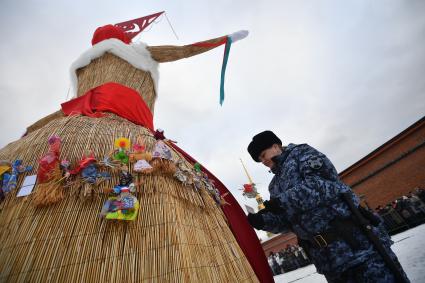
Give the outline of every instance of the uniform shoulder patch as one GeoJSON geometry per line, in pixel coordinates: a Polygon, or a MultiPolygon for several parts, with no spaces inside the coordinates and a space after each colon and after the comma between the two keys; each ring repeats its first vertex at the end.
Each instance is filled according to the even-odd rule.
{"type": "Polygon", "coordinates": [[[321,168],[323,164],[323,159],[321,157],[317,156],[311,156],[307,161],[307,162],[311,169],[317,170],[321,168]]]}

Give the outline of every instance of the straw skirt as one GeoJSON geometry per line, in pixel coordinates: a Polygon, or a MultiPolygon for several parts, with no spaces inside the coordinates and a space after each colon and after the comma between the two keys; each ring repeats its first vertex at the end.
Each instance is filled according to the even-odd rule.
{"type": "MultiPolygon", "coordinates": [[[[0,159],[9,160],[22,159],[24,165],[34,165],[34,171],[19,175],[18,188],[8,194],[0,206],[0,282],[221,282],[257,282],[256,276],[235,239],[220,208],[206,190],[197,190],[193,187],[184,185],[173,177],[159,174],[143,175],[133,174],[138,185],[135,195],[141,204],[137,219],[131,222],[105,220],[98,216],[107,197],[103,190],[118,184],[118,173],[108,169],[113,179],[101,183],[96,189],[93,198],[88,201],[81,201],[78,182],[66,188],[64,199],[56,204],[45,207],[35,207],[31,196],[20,198],[15,197],[25,175],[36,174],[38,161],[48,150],[47,140],[53,133],[62,139],[61,156],[75,164],[85,154],[93,153],[99,161],[112,150],[115,138],[125,137],[134,142],[140,135],[148,151],[152,151],[156,141],[149,131],[113,114],[100,118],[92,118],[81,116],[59,117],[0,150],[0,159]]],[[[174,160],[184,159],[172,150],[174,160]]]]}

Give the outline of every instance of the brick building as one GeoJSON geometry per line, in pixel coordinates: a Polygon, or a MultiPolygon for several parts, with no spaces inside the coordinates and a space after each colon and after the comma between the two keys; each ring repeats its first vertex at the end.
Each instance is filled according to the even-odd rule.
{"type": "Polygon", "coordinates": [[[425,188],[425,118],[422,118],[402,132],[379,147],[372,152],[343,171],[339,174],[341,179],[352,188],[357,195],[364,196],[365,203],[371,208],[375,208],[379,205],[384,205],[408,193],[418,187],[425,188]]]}
{"type": "MultiPolygon", "coordinates": [[[[363,202],[371,208],[375,208],[379,205],[384,205],[412,191],[416,188],[425,188],[425,116],[418,121],[379,147],[340,173],[340,178],[353,189],[356,194],[362,198],[363,202]]],[[[287,233],[272,237],[261,244],[267,256],[272,252],[278,252],[284,248],[289,244],[297,243],[296,236],[292,233],[287,233]]]]}
{"type": "Polygon", "coordinates": [[[276,235],[273,236],[266,241],[262,243],[263,250],[264,250],[267,257],[273,252],[273,253],[281,251],[287,247],[289,245],[296,245],[298,242],[297,238],[295,234],[291,232],[287,232],[289,233],[284,233],[276,235]]]}

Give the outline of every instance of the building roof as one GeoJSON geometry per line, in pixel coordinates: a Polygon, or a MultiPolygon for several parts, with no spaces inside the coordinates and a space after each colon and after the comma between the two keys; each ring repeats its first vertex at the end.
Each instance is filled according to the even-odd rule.
{"type": "Polygon", "coordinates": [[[380,152],[384,151],[390,147],[395,143],[417,129],[421,124],[425,122],[425,116],[424,116],[413,124],[401,132],[397,135],[386,142],[353,164],[344,170],[339,173],[339,177],[343,177],[364,164],[380,152]]]}

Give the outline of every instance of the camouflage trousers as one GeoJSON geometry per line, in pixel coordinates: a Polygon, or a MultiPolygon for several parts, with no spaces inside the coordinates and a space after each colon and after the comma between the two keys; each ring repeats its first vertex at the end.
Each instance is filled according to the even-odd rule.
{"type": "MultiPolygon", "coordinates": [[[[395,277],[391,271],[386,265],[380,255],[376,254],[370,257],[367,261],[359,265],[354,267],[347,270],[341,274],[325,274],[327,281],[331,283],[396,283],[397,281],[395,277]]],[[[400,270],[404,276],[406,280],[406,282],[410,282],[407,277],[400,264],[400,270]]],[[[396,262],[399,266],[398,260],[394,253],[391,252],[391,256],[396,262]]]]}

